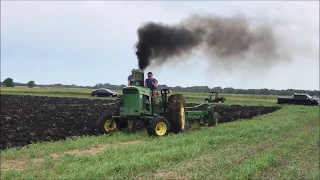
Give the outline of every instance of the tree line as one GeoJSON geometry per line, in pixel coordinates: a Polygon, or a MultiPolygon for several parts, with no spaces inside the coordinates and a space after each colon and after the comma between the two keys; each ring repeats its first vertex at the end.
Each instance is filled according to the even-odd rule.
{"type": "Polygon", "coordinates": [[[15,83],[12,78],[9,77],[7,78],[2,82],[1,81],[1,86],[11,87],[20,86],[29,86],[27,87],[32,88],[36,86],[35,82],[33,81],[29,81],[29,82],[25,84],[21,83],[15,83]]]}
{"type": "MultiPolygon", "coordinates": [[[[223,88],[219,86],[211,88],[207,86],[198,86],[186,87],[174,86],[176,87],[171,87],[177,92],[192,92],[205,93],[209,93],[213,91],[221,93],[230,94],[243,94],[266,95],[291,95],[295,93],[306,93],[312,96],[320,96],[320,91],[318,90],[307,90],[291,89],[281,90],[262,88],[264,89],[239,89],[231,87],[229,87],[223,88]]],[[[30,81],[27,83],[20,83],[14,82],[12,78],[7,78],[7,79],[2,82],[1,81],[1,86],[13,87],[16,86],[27,86],[30,88],[37,86],[37,87],[44,88],[48,87],[53,88],[89,88],[94,89],[101,88],[105,88],[113,90],[119,90],[123,89],[126,85],[115,85],[108,83],[100,83],[93,86],[78,86],[73,84],[71,85],[56,84],[46,85],[36,85],[34,81],[30,81]]],[[[159,89],[169,88],[165,85],[159,85],[158,88],[159,89]]]]}

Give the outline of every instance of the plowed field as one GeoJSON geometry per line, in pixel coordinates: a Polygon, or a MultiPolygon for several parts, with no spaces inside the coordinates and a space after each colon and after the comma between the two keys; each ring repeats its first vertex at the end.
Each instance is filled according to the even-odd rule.
{"type": "MultiPolygon", "coordinates": [[[[98,133],[95,126],[97,119],[106,111],[115,111],[114,100],[89,99],[75,98],[43,97],[39,96],[29,96],[1,95],[1,135],[0,148],[2,149],[10,147],[15,147],[22,146],[39,141],[61,140],[71,136],[92,135],[97,135],[98,133]]],[[[251,118],[258,115],[272,112],[278,109],[277,107],[267,107],[245,106],[236,105],[232,106],[220,106],[216,108],[222,118],[220,122],[227,122],[234,121],[238,119],[244,119],[251,118]]],[[[192,106],[195,104],[188,104],[188,106],[192,106]]]]}

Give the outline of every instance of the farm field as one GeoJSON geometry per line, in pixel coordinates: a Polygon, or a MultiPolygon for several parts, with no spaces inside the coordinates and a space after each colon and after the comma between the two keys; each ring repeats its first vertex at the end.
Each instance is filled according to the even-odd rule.
{"type": "MultiPolygon", "coordinates": [[[[253,179],[319,179],[319,153],[320,149],[319,114],[319,107],[299,106],[280,106],[276,104],[276,97],[272,96],[218,94],[227,98],[225,105],[219,104],[218,110],[222,117],[222,121],[215,127],[201,127],[195,126],[185,133],[177,134],[171,134],[167,137],[155,138],[149,137],[145,131],[136,132],[132,134],[127,132],[118,132],[109,136],[98,136],[94,128],[97,119],[104,110],[114,111],[112,104],[116,98],[90,98],[90,89],[55,89],[1,88],[1,148],[12,147],[1,151],[1,179],[253,179]],[[38,139],[45,141],[34,144],[29,143],[38,139]],[[27,147],[17,148],[28,143],[27,147]],[[27,95],[39,95],[38,97],[27,95]]],[[[189,107],[202,102],[208,94],[201,93],[183,93],[189,107]]]]}
{"type": "MultiPolygon", "coordinates": [[[[1,87],[1,94],[22,95],[31,95],[44,96],[65,97],[88,98],[93,99],[97,99],[90,96],[92,89],[76,88],[73,89],[69,88],[35,88],[17,87],[13,88],[5,87],[1,87]]],[[[261,95],[253,95],[231,94],[225,94],[221,93],[219,96],[228,98],[225,104],[255,105],[270,105],[274,106],[276,101],[277,96],[261,95]]],[[[188,103],[196,103],[203,102],[208,95],[208,93],[190,93],[182,92],[185,98],[188,103]]],[[[113,90],[119,94],[123,93],[119,90],[113,90]]],[[[102,99],[114,99],[116,98],[111,98],[107,97],[102,99]]],[[[181,93],[179,92],[175,92],[173,89],[173,93],[181,93]]]]}

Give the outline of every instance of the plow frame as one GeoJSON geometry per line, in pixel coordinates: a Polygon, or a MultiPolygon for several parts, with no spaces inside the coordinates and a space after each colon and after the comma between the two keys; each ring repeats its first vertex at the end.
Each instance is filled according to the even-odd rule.
{"type": "Polygon", "coordinates": [[[210,112],[207,110],[199,110],[195,111],[187,111],[187,117],[189,120],[192,119],[199,119],[206,118],[210,117],[210,112]]]}
{"type": "Polygon", "coordinates": [[[216,112],[215,109],[215,105],[212,104],[207,102],[205,102],[196,106],[190,107],[186,107],[186,113],[188,120],[190,120],[196,122],[198,121],[201,124],[205,124],[204,122],[209,119],[210,119],[213,113],[216,112]],[[204,105],[208,105],[209,103],[209,107],[205,110],[193,110],[191,109],[196,108],[204,105]],[[189,109],[191,110],[188,110],[189,109]]]}

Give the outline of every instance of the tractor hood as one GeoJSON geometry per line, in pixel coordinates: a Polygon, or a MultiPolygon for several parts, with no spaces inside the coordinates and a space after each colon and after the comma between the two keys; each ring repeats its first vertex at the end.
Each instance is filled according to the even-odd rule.
{"type": "Polygon", "coordinates": [[[123,91],[127,89],[134,89],[138,91],[142,94],[144,94],[148,96],[149,96],[151,92],[150,89],[138,86],[126,86],[128,87],[124,87],[123,90],[123,91]]]}

